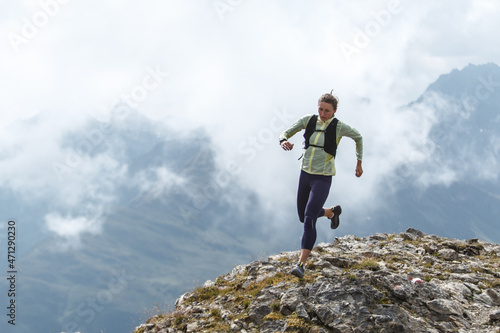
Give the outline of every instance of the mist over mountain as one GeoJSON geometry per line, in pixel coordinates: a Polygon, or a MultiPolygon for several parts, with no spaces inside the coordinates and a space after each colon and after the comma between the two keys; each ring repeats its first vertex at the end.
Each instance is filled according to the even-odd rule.
{"type": "Polygon", "coordinates": [[[449,237],[466,238],[478,237],[495,242],[500,242],[500,233],[497,227],[500,220],[500,69],[496,64],[470,65],[461,70],[455,70],[439,77],[437,81],[430,85],[420,98],[402,109],[401,113],[408,109],[426,110],[434,118],[426,142],[422,142],[420,151],[416,152],[391,175],[387,176],[384,190],[387,194],[388,205],[372,216],[378,227],[418,225],[428,233],[445,234],[449,237]]]}
{"type": "MultiPolygon", "coordinates": [[[[69,184],[71,188],[58,187],[75,197],[67,200],[75,205],[55,202],[48,198],[41,204],[23,201],[24,208],[38,214],[44,221],[23,233],[22,244],[39,241],[20,261],[22,292],[18,298],[20,311],[17,328],[21,332],[32,332],[42,328],[44,332],[99,332],[127,332],[157,303],[161,308],[174,301],[179,291],[191,288],[200,280],[218,274],[221,268],[229,269],[234,265],[259,256],[276,245],[268,242],[261,220],[266,218],[266,213],[260,209],[259,199],[250,191],[239,186],[231,174],[217,170],[214,161],[216,157],[208,137],[201,128],[185,137],[169,126],[152,122],[131,109],[120,115],[115,115],[104,123],[90,119],[80,131],[64,133],[61,145],[69,152],[70,159],[59,159],[53,165],[56,175],[69,184]],[[79,231],[64,226],[61,219],[79,231]],[[72,186],[82,186],[81,190],[71,191],[72,186]],[[88,176],[86,184],[81,174],[88,176]],[[83,151],[85,141],[89,146],[83,151]]],[[[19,222],[31,215],[19,216],[19,222]]]]}
{"type": "MultiPolygon", "coordinates": [[[[18,221],[21,238],[19,316],[17,332],[122,332],[131,331],[141,319],[150,317],[154,304],[170,306],[181,293],[236,266],[269,253],[297,249],[302,226],[295,218],[295,202],[290,202],[290,210],[281,214],[266,210],[259,193],[241,184],[237,168],[220,168],[217,149],[205,128],[191,128],[176,119],[154,121],[121,104],[107,119],[66,119],[44,112],[11,128],[7,136],[16,137],[18,141],[2,141],[1,160],[10,162],[10,173],[4,173],[1,184],[0,201],[18,221]]],[[[499,169],[500,139],[500,68],[494,64],[468,66],[441,76],[416,100],[397,111],[401,114],[418,112],[427,126],[404,161],[382,177],[374,195],[385,203],[374,208],[367,204],[345,212],[337,235],[352,233],[362,236],[382,232],[398,232],[414,226],[428,234],[466,239],[475,237],[499,243],[500,191],[499,169]]],[[[320,232],[317,241],[324,241],[333,234],[320,232]]],[[[381,156],[385,153],[381,147],[373,147],[381,156]]],[[[387,142],[386,147],[396,146],[400,142],[387,142]]]]}

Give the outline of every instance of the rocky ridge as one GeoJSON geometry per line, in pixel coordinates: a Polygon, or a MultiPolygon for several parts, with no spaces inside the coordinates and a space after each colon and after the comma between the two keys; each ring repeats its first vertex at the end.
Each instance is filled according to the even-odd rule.
{"type": "Polygon", "coordinates": [[[350,236],[336,238],[332,244],[321,243],[312,251],[303,280],[287,274],[295,264],[300,252],[286,252],[258,261],[235,267],[231,273],[223,275],[179,297],[172,312],[152,317],[135,329],[134,333],[215,332],[297,332],[320,333],[324,332],[347,333],[378,332],[500,332],[500,245],[484,242],[477,239],[463,240],[450,239],[426,234],[410,228],[403,234],[378,234],[361,238],[350,236]]]}

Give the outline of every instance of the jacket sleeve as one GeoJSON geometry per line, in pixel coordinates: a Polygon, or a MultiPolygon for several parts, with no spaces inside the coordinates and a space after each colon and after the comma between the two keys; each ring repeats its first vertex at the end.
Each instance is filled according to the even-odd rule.
{"type": "Polygon", "coordinates": [[[288,140],[290,138],[298,132],[306,128],[307,124],[309,120],[312,115],[307,115],[299,119],[294,123],[287,129],[280,134],[279,139],[280,141],[284,140],[288,140]]]}
{"type": "Polygon", "coordinates": [[[360,133],[354,128],[344,123],[339,121],[339,128],[337,136],[337,145],[342,136],[348,137],[354,140],[356,145],[356,155],[357,159],[361,161],[363,156],[363,139],[360,133]]]}

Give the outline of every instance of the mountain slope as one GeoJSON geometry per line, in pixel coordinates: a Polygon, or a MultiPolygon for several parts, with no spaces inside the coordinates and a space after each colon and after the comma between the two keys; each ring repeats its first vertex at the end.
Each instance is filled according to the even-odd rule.
{"type": "MultiPolygon", "coordinates": [[[[386,196],[385,200],[391,203],[370,216],[382,230],[396,230],[414,225],[430,233],[445,234],[450,237],[463,238],[479,237],[494,242],[500,242],[500,231],[495,227],[500,221],[500,116],[498,112],[500,108],[500,67],[494,64],[470,65],[461,70],[455,70],[448,74],[443,75],[427,89],[421,97],[406,107],[407,109],[430,110],[435,119],[429,131],[427,141],[421,143],[422,147],[421,155],[428,156],[424,159],[410,159],[396,169],[392,176],[388,176],[384,185],[386,196]]],[[[368,226],[369,232],[374,230],[368,226]]]]}
{"type": "Polygon", "coordinates": [[[496,333],[500,327],[500,245],[475,240],[463,241],[428,235],[414,229],[409,229],[403,234],[378,234],[363,238],[349,236],[337,238],[333,244],[322,243],[317,246],[309,262],[304,279],[298,279],[287,272],[295,265],[299,251],[271,255],[268,259],[236,267],[230,273],[218,277],[215,281],[207,281],[204,285],[179,297],[172,312],[151,317],[146,323],[137,327],[134,333],[185,332],[323,332],[349,333],[356,332],[471,332],[496,333]]]}

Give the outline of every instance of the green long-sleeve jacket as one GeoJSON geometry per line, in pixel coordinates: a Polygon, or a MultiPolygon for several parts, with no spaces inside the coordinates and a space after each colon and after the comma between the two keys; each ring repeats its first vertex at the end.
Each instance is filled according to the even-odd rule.
{"type": "MultiPolygon", "coordinates": [[[[332,176],[336,175],[335,162],[335,158],[331,155],[327,153],[321,148],[310,146],[304,151],[303,155],[301,169],[308,173],[313,174],[332,176]]],[[[336,142],[338,147],[341,138],[345,136],[352,138],[356,144],[356,156],[358,160],[362,161],[363,149],[363,140],[361,134],[354,128],[338,120],[336,131],[336,142]]],[[[306,115],[298,120],[287,129],[280,134],[280,141],[287,138],[287,140],[300,131],[305,130],[309,119],[314,115],[306,115]]],[[[325,134],[324,132],[314,132],[310,138],[309,143],[323,147],[325,134]]],[[[316,127],[316,130],[324,130],[334,118],[332,118],[326,121],[322,121],[318,116],[316,127]]]]}

